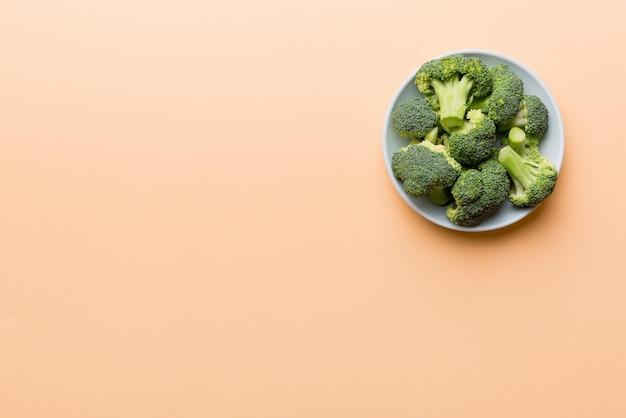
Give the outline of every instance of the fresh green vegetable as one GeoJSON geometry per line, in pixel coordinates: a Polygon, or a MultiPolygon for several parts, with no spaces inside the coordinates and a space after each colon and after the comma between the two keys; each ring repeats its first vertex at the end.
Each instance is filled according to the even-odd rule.
{"type": "Polygon", "coordinates": [[[529,207],[537,205],[550,196],[555,187],[558,176],[558,172],[554,164],[549,160],[538,153],[532,152],[528,153],[524,156],[519,155],[509,144],[501,148],[499,152],[498,159],[499,163],[507,170],[513,184],[510,192],[509,197],[514,206],[519,207],[529,207]]]}
{"type": "Polygon", "coordinates": [[[409,144],[393,154],[391,166],[394,176],[403,182],[403,188],[410,197],[416,198],[431,195],[435,203],[442,205],[448,203],[441,197],[446,195],[444,189],[451,187],[459,176],[462,168],[460,164],[450,157],[444,145],[436,145],[428,141],[423,141],[416,144],[409,144]]]}
{"type": "Polygon", "coordinates": [[[505,121],[512,119],[518,112],[524,93],[524,84],[521,78],[506,64],[498,64],[489,68],[490,75],[492,79],[493,87],[491,94],[483,98],[475,99],[469,108],[480,109],[497,125],[505,121]]]}
{"type": "Polygon", "coordinates": [[[525,157],[539,154],[539,150],[538,146],[539,142],[538,138],[528,136],[523,129],[516,127],[511,128],[506,136],[502,138],[501,143],[504,146],[508,145],[521,156],[525,157]]]}
{"type": "Polygon", "coordinates": [[[447,145],[451,156],[463,166],[473,168],[490,157],[495,149],[497,141],[496,131],[496,127],[493,121],[485,116],[480,109],[472,109],[467,112],[467,119],[463,121],[460,127],[452,132],[447,140],[447,145]]]}
{"type": "Polygon", "coordinates": [[[431,104],[435,110],[439,110],[440,122],[444,130],[449,131],[460,126],[464,120],[466,111],[474,98],[486,97],[492,90],[492,81],[487,65],[478,58],[461,55],[457,55],[434,59],[423,64],[416,73],[415,84],[419,90],[431,104]]]}
{"type": "Polygon", "coordinates": [[[439,116],[426,99],[419,97],[414,97],[397,104],[393,109],[391,115],[391,119],[393,127],[400,136],[408,138],[412,140],[419,139],[423,139],[433,128],[437,128],[439,121],[439,116]]]}
{"type": "Polygon", "coordinates": [[[429,190],[428,196],[429,200],[433,203],[440,206],[445,206],[450,202],[451,198],[450,188],[448,187],[444,188],[440,187],[431,187],[430,192],[429,190]]]}
{"type": "Polygon", "coordinates": [[[509,194],[510,184],[509,178],[506,170],[498,161],[495,154],[482,163],[475,169],[464,170],[451,189],[451,193],[454,200],[447,208],[446,213],[449,219],[457,225],[471,227],[478,225],[503,204],[509,194]]]}

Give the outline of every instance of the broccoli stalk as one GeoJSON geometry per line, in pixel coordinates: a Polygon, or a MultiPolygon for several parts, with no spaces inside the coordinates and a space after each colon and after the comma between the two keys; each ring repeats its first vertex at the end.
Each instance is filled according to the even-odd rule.
{"type": "Polygon", "coordinates": [[[431,188],[427,196],[430,201],[434,204],[440,206],[444,206],[448,204],[451,200],[451,196],[449,188],[441,187],[431,187],[431,188]]]}
{"type": "Polygon", "coordinates": [[[531,159],[536,157],[540,157],[540,153],[538,147],[539,141],[537,138],[529,136],[522,128],[516,127],[512,127],[509,131],[507,135],[502,138],[502,146],[509,146],[518,154],[522,157],[531,159]]]}
{"type": "Polygon", "coordinates": [[[513,184],[510,192],[509,197],[514,206],[519,207],[529,207],[537,205],[551,195],[555,187],[558,176],[558,171],[552,162],[538,153],[527,154],[522,156],[516,152],[512,146],[506,145],[499,150],[498,161],[507,171],[513,184]]]}
{"type": "Polygon", "coordinates": [[[520,127],[514,127],[510,130],[505,142],[518,154],[521,156],[526,156],[527,152],[527,143],[528,145],[527,137],[525,133],[520,127]]]}
{"type": "Polygon", "coordinates": [[[432,143],[436,145],[440,143],[438,134],[439,132],[438,126],[437,126],[432,129],[425,135],[423,139],[432,143]]]}
{"type": "Polygon", "coordinates": [[[468,106],[468,99],[471,90],[474,85],[474,80],[466,74],[460,77],[452,77],[444,81],[433,79],[431,83],[439,102],[440,110],[440,118],[442,126],[450,129],[461,125],[464,119],[468,106]]]}

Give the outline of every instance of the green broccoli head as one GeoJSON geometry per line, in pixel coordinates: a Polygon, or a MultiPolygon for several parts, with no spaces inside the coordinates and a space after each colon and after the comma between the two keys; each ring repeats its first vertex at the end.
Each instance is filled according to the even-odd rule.
{"type": "Polygon", "coordinates": [[[558,171],[552,162],[538,153],[533,153],[524,157],[519,155],[509,144],[501,148],[499,152],[498,159],[500,163],[507,171],[513,184],[509,194],[509,198],[515,207],[531,207],[540,203],[551,195],[555,187],[558,176],[558,171]]]}
{"type": "Polygon", "coordinates": [[[481,163],[477,168],[464,170],[451,189],[453,203],[448,206],[446,213],[449,219],[457,225],[471,227],[478,225],[504,203],[509,193],[510,182],[506,169],[498,162],[495,152],[492,157],[481,163]]]}
{"type": "Polygon", "coordinates": [[[438,126],[439,118],[437,113],[425,98],[421,97],[414,97],[397,104],[393,109],[391,115],[392,126],[399,135],[411,139],[422,139],[434,128],[438,126]]]}
{"type": "Polygon", "coordinates": [[[394,176],[403,182],[403,188],[410,197],[415,198],[429,195],[432,189],[444,189],[452,186],[461,172],[461,165],[450,157],[444,145],[436,145],[428,141],[410,144],[393,154],[391,165],[394,176]]]}
{"type": "Polygon", "coordinates": [[[474,168],[479,164],[489,158],[492,154],[497,143],[496,127],[494,122],[483,114],[481,110],[477,109],[472,109],[467,112],[468,120],[464,121],[460,128],[453,131],[449,136],[446,143],[450,154],[453,158],[465,167],[474,168]]]}
{"type": "Polygon", "coordinates": [[[474,98],[486,97],[491,93],[492,82],[488,66],[478,58],[458,54],[431,60],[423,64],[416,73],[415,84],[418,89],[440,114],[440,121],[443,128],[448,131],[458,127],[462,124],[469,105],[474,98]]]}
{"type": "Polygon", "coordinates": [[[498,64],[490,67],[489,71],[492,79],[493,86],[491,94],[483,98],[475,99],[469,108],[480,109],[487,114],[490,119],[497,125],[514,117],[518,111],[524,94],[524,84],[521,78],[506,64],[498,64]]]}
{"type": "Polygon", "coordinates": [[[518,127],[525,130],[527,135],[538,139],[543,137],[547,131],[549,123],[549,112],[544,102],[537,95],[524,95],[519,108],[515,115],[511,118],[502,122],[498,125],[498,129],[501,133],[514,127],[518,127]]]}

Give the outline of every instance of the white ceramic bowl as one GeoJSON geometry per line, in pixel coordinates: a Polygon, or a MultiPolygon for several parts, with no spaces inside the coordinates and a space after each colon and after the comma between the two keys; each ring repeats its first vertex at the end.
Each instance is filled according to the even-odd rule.
{"type": "MultiPolygon", "coordinates": [[[[450,221],[446,215],[446,207],[438,206],[430,202],[427,197],[415,199],[408,196],[403,188],[402,182],[395,178],[391,169],[391,160],[394,152],[407,145],[408,140],[399,136],[393,128],[391,121],[391,112],[396,104],[415,96],[423,97],[414,84],[416,70],[409,75],[396,92],[389,106],[384,120],[383,137],[383,153],[388,173],[397,191],[402,197],[415,211],[428,220],[443,227],[459,231],[476,232],[494,230],[508,226],[524,218],[536,208],[516,208],[507,200],[499,209],[475,227],[467,227],[459,226],[450,221]]],[[[473,49],[453,51],[440,55],[436,58],[457,54],[480,58],[489,67],[501,63],[505,63],[524,81],[524,94],[534,94],[541,98],[549,110],[549,127],[547,133],[540,143],[540,152],[554,163],[559,171],[562,164],[564,153],[564,130],[561,115],[555,100],[547,87],[535,73],[519,61],[499,53],[487,50],[473,49]]]]}

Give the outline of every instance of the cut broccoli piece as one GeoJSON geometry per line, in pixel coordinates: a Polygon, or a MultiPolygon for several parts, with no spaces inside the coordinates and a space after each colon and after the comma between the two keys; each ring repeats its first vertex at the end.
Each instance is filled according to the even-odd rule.
{"type": "Polygon", "coordinates": [[[442,144],[442,138],[437,134],[439,134],[439,130],[438,126],[436,126],[428,132],[424,137],[423,140],[428,141],[434,144],[442,144]]]}
{"type": "Polygon", "coordinates": [[[465,167],[474,168],[479,164],[487,159],[492,155],[498,140],[496,133],[496,127],[493,121],[485,116],[481,110],[475,109],[467,111],[468,120],[464,121],[460,128],[453,131],[449,136],[446,143],[450,154],[453,158],[465,167]]]}
{"type": "Polygon", "coordinates": [[[518,111],[524,94],[524,84],[521,78],[506,64],[498,64],[488,69],[492,79],[493,86],[491,94],[486,97],[474,100],[470,106],[471,109],[481,109],[497,125],[514,117],[518,111]]]}
{"type": "Polygon", "coordinates": [[[538,142],[537,138],[531,137],[526,134],[522,128],[514,127],[509,130],[509,133],[501,139],[502,146],[509,146],[522,157],[533,157],[539,154],[538,142]]]}
{"type": "Polygon", "coordinates": [[[492,83],[489,69],[483,61],[476,57],[470,57],[458,54],[428,61],[421,66],[416,73],[415,82],[418,89],[432,105],[434,109],[439,111],[440,122],[445,131],[449,131],[460,126],[464,119],[469,105],[474,98],[485,97],[491,93],[492,83]]]}
{"type": "Polygon", "coordinates": [[[460,164],[450,157],[444,145],[436,145],[428,141],[408,145],[393,154],[391,166],[394,176],[403,182],[403,187],[409,197],[416,198],[429,195],[436,196],[439,191],[435,190],[448,188],[453,185],[460,173],[462,168],[460,164]]]}
{"type": "Polygon", "coordinates": [[[510,181],[506,170],[498,161],[495,152],[492,157],[481,163],[477,168],[464,170],[451,189],[451,193],[454,200],[447,208],[446,213],[449,219],[457,225],[471,227],[478,225],[502,205],[506,201],[510,187],[510,181]]]}
{"type": "Polygon", "coordinates": [[[432,129],[437,127],[439,122],[439,118],[436,112],[431,106],[427,100],[422,97],[414,97],[397,104],[393,109],[391,115],[392,126],[399,135],[411,139],[423,139],[432,129]]]}
{"type": "Polygon", "coordinates": [[[546,134],[549,122],[549,112],[544,102],[537,95],[524,95],[519,108],[515,115],[510,119],[504,121],[498,125],[498,131],[503,132],[509,130],[513,127],[518,127],[524,130],[528,136],[540,139],[546,134]]]}
{"type": "Polygon", "coordinates": [[[428,198],[432,203],[440,206],[444,206],[448,204],[451,199],[450,188],[448,187],[444,188],[440,187],[431,187],[431,188],[428,194],[428,198]]]}
{"type": "Polygon", "coordinates": [[[552,162],[538,153],[532,153],[523,157],[518,154],[509,144],[501,148],[499,152],[498,161],[507,171],[513,184],[509,194],[509,198],[515,207],[529,207],[534,206],[540,203],[552,194],[558,178],[558,171],[552,162]]]}
{"type": "Polygon", "coordinates": [[[439,134],[439,130],[438,126],[436,126],[433,128],[428,132],[426,134],[423,138],[417,137],[411,139],[409,143],[410,144],[415,144],[419,143],[423,141],[427,141],[437,145],[438,144],[442,144],[443,142],[443,137],[439,137],[438,132],[439,134]]]}

